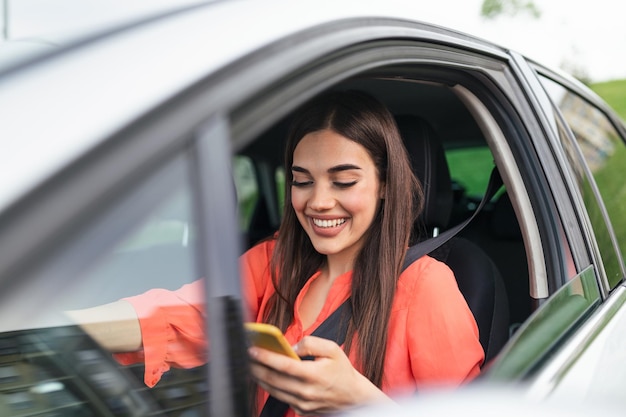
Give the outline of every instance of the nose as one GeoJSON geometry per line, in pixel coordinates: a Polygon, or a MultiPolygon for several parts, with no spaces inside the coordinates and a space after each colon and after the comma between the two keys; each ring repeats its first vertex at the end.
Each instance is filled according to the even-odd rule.
{"type": "Polygon", "coordinates": [[[335,198],[333,193],[331,189],[327,186],[323,184],[314,184],[308,203],[308,206],[313,210],[317,211],[321,211],[328,210],[334,207],[335,203],[335,198]]]}

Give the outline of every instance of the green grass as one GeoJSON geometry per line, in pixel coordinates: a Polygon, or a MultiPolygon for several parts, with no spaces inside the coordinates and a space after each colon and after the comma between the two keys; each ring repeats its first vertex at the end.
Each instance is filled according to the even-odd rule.
{"type": "Polygon", "coordinates": [[[620,116],[622,120],[626,120],[626,79],[621,80],[617,80],[599,83],[590,84],[591,89],[595,92],[609,104],[620,116]]]}
{"type": "MultiPolygon", "coordinates": [[[[622,146],[617,149],[601,168],[596,170],[593,174],[609,217],[618,242],[622,243],[621,246],[622,256],[626,255],[623,242],[626,242],[626,206],[624,202],[626,198],[626,184],[623,180],[622,170],[626,163],[626,147],[622,146]]],[[[595,230],[598,246],[603,257],[603,261],[609,282],[614,287],[621,278],[621,271],[618,259],[615,254],[612,242],[605,226],[603,215],[599,210],[589,183],[585,181],[580,185],[591,222],[595,230]]]]}
{"type": "MultiPolygon", "coordinates": [[[[626,183],[623,179],[623,170],[626,165],[626,148],[617,141],[617,148],[615,152],[603,167],[594,173],[596,183],[601,191],[602,197],[618,240],[621,244],[622,255],[626,256],[624,245],[626,241],[626,183]]],[[[593,84],[589,86],[614,109],[622,119],[626,121],[626,79],[593,84]]],[[[610,281],[618,280],[620,276],[618,260],[608,255],[604,261],[607,266],[607,271],[610,281]]],[[[604,257],[612,252],[612,243],[608,237],[600,233],[598,237],[598,244],[604,257]]],[[[597,225],[601,221],[601,213],[590,213],[593,223],[597,225]]],[[[587,189],[586,196],[591,193],[587,189]]]]}
{"type": "Polygon", "coordinates": [[[450,170],[451,177],[466,189],[466,194],[472,196],[481,196],[485,191],[489,178],[490,173],[495,165],[493,159],[490,149],[486,147],[481,148],[469,149],[450,150],[446,152],[446,157],[450,170]]]}

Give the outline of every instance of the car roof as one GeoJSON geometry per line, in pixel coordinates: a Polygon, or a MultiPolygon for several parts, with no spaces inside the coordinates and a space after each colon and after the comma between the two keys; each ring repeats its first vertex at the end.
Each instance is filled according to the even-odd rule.
{"type": "MultiPolygon", "coordinates": [[[[488,42],[439,26],[407,22],[403,6],[393,6],[393,0],[377,5],[357,1],[331,2],[317,1],[309,3],[278,0],[260,2],[252,1],[225,1],[184,7],[139,21],[112,27],[83,39],[78,39],[52,52],[0,72],[0,114],[4,115],[0,127],[3,149],[0,158],[3,173],[0,177],[0,211],[4,210],[51,176],[96,147],[127,124],[211,74],[277,41],[312,28],[321,28],[331,23],[354,21],[354,39],[358,38],[357,32],[370,31],[367,36],[376,37],[376,25],[369,25],[377,19],[392,19],[396,36],[422,34],[502,55],[503,50],[488,42]]],[[[452,21],[451,16],[431,15],[433,21],[452,21]]]]}

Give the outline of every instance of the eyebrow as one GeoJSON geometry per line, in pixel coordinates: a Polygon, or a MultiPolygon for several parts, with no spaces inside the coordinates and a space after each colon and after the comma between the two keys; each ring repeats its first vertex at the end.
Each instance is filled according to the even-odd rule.
{"type": "MultiPolygon", "coordinates": [[[[352,170],[362,170],[359,166],[351,164],[342,164],[340,165],[334,166],[328,169],[327,172],[330,173],[335,173],[343,171],[352,170]]],[[[299,166],[293,165],[291,169],[293,171],[309,174],[311,173],[308,170],[304,168],[299,166]]]]}

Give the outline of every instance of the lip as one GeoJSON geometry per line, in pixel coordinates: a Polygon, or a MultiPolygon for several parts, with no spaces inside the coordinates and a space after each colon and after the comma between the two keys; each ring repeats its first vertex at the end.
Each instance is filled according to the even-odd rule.
{"type": "Polygon", "coordinates": [[[349,217],[325,216],[308,216],[310,226],[314,233],[319,236],[324,237],[333,237],[337,235],[345,228],[348,223],[350,219],[349,217]],[[339,225],[332,227],[320,227],[314,223],[314,219],[317,220],[337,220],[342,219],[345,221],[339,225]]]}

